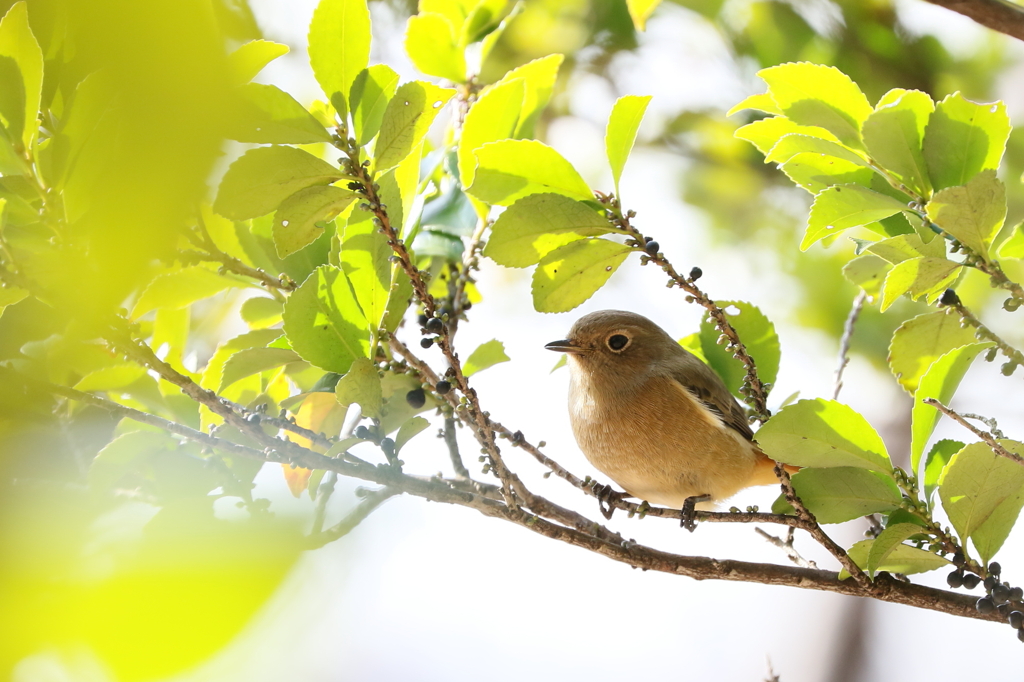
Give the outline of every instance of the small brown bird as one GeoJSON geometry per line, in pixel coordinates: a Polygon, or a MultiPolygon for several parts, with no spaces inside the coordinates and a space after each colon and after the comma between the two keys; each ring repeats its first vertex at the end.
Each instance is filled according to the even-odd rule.
{"type": "Polygon", "coordinates": [[[576,321],[567,338],[546,344],[547,349],[567,353],[571,375],[569,398],[570,419],[576,440],[589,461],[634,497],[692,513],[695,503],[719,502],[747,487],[778,482],[773,470],[775,463],[752,442],[753,434],[746,415],[717,374],[650,320],[632,312],[608,310],[591,313],[576,321]]]}

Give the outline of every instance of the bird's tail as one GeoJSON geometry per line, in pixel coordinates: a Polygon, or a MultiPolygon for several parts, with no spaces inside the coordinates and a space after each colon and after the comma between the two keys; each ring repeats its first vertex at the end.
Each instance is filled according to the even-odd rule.
{"type": "MultiPolygon", "coordinates": [[[[774,470],[776,462],[763,453],[758,451],[758,457],[752,477],[749,485],[753,486],[762,485],[777,484],[778,480],[774,470]]],[[[799,471],[801,467],[790,465],[783,465],[783,467],[788,473],[793,474],[799,471]]]]}

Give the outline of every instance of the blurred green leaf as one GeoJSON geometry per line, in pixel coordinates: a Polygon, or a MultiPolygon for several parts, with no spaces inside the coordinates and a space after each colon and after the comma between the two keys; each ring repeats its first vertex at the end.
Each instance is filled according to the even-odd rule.
{"type": "Polygon", "coordinates": [[[973,176],[965,186],[949,187],[935,194],[926,207],[929,219],[984,259],[989,260],[989,250],[993,241],[1003,226],[1007,214],[1006,187],[997,177],[994,170],[987,170],[973,176]]]}
{"type": "Polygon", "coordinates": [[[1004,239],[999,247],[998,254],[999,258],[1007,258],[1024,259],[1024,223],[1019,223],[1013,229],[1009,236],[1004,239]]]}
{"type": "Polygon", "coordinates": [[[880,310],[885,311],[901,296],[907,292],[914,301],[923,296],[930,302],[939,297],[945,289],[953,283],[959,275],[962,266],[958,263],[942,258],[928,258],[923,257],[908,259],[896,264],[886,276],[880,310]]]}
{"type": "Polygon", "coordinates": [[[228,56],[228,64],[235,82],[239,84],[248,83],[270,62],[288,53],[289,49],[287,45],[260,39],[245,43],[228,56]]]}
{"type": "Polygon", "coordinates": [[[754,438],[765,453],[777,461],[804,467],[858,467],[885,473],[892,472],[892,465],[884,443],[878,434],[865,418],[846,405],[830,400],[801,400],[782,409],[758,430],[754,438]]]}
{"type": "Polygon", "coordinates": [[[463,368],[463,374],[468,377],[480,371],[497,364],[511,360],[505,352],[502,342],[495,339],[484,343],[477,347],[464,363],[463,368]]]}
{"type": "Polygon", "coordinates": [[[293,348],[303,359],[324,370],[343,374],[347,372],[355,358],[369,356],[369,336],[366,319],[355,298],[350,283],[342,270],[331,266],[321,266],[315,270],[303,284],[291,294],[283,309],[284,331],[293,348]]]}
{"type": "Polygon", "coordinates": [[[484,255],[507,267],[528,267],[535,264],[553,250],[583,237],[597,236],[615,231],[605,217],[586,204],[559,194],[542,193],[529,195],[517,201],[501,214],[491,227],[491,233],[483,251],[484,255]]]}
{"type": "Polygon", "coordinates": [[[965,374],[978,354],[994,345],[989,343],[975,343],[954,349],[946,353],[933,362],[921,378],[914,396],[912,414],[911,471],[919,472],[920,460],[929,439],[941,415],[937,409],[922,402],[928,398],[933,398],[945,405],[948,405],[965,374]]]}
{"type": "Polygon", "coordinates": [[[935,443],[925,458],[923,479],[924,483],[925,500],[930,505],[933,492],[937,489],[942,474],[951,457],[964,448],[965,444],[959,441],[948,439],[943,439],[935,443]]]}
{"type": "MultiPolygon", "coordinates": [[[[889,551],[885,560],[877,566],[875,570],[908,575],[926,572],[940,568],[951,563],[944,558],[928,551],[907,545],[898,544],[889,551]]],[[[868,539],[855,543],[847,552],[851,559],[863,569],[867,566],[868,557],[877,539],[868,539]]],[[[851,575],[843,568],[839,574],[839,579],[844,580],[851,575]]]]}
{"type": "Polygon", "coordinates": [[[583,238],[560,247],[545,255],[533,275],[532,285],[534,308],[540,312],[563,312],[573,309],[588,299],[603,285],[631,251],[630,247],[601,238],[583,238]]]}
{"type": "Polygon", "coordinates": [[[463,50],[456,34],[456,29],[444,15],[435,13],[422,12],[409,18],[405,38],[405,50],[412,62],[420,72],[459,83],[466,81],[466,64],[463,50]]]}
{"type": "Polygon", "coordinates": [[[475,151],[478,163],[474,184],[465,190],[483,202],[506,206],[527,195],[548,192],[552,192],[583,201],[593,200],[593,193],[570,163],[555,150],[541,142],[530,140],[505,140],[486,144],[475,151]]]}
{"type": "Polygon", "coordinates": [[[474,182],[477,160],[473,153],[484,144],[512,137],[523,106],[525,87],[524,78],[508,81],[502,81],[485,91],[477,101],[473,103],[465,117],[457,152],[460,181],[463,186],[470,186],[474,182]]]}
{"type": "Polygon", "coordinates": [[[894,333],[889,349],[888,364],[893,374],[904,389],[913,395],[917,389],[921,379],[935,360],[952,350],[975,342],[975,332],[970,328],[961,327],[960,318],[952,309],[923,314],[906,321],[894,333]]]}
{"type": "Polygon", "coordinates": [[[384,64],[376,64],[359,72],[352,83],[350,99],[355,137],[358,145],[365,145],[379,132],[387,105],[395,93],[400,79],[396,72],[384,64]]]}
{"type": "Polygon", "coordinates": [[[245,283],[239,280],[222,276],[204,266],[187,267],[160,275],[154,279],[142,293],[134,307],[131,317],[137,318],[152,310],[163,308],[174,309],[183,307],[232,287],[245,287],[245,283]]]}
{"type": "Polygon", "coordinates": [[[0,287],[0,316],[2,316],[7,307],[18,303],[23,300],[29,295],[28,291],[14,287],[0,287]]]}
{"type": "Polygon", "coordinates": [[[799,248],[803,251],[818,241],[852,227],[865,226],[904,210],[907,206],[892,198],[857,185],[842,185],[819,192],[810,210],[807,229],[799,248]]]}
{"type": "Polygon", "coordinates": [[[241,306],[240,313],[243,320],[253,329],[259,329],[277,324],[281,319],[283,304],[276,299],[264,297],[255,297],[246,300],[241,306]]]}
{"type": "MultiPolygon", "coordinates": [[[[520,78],[524,85],[524,95],[522,105],[515,128],[514,138],[533,138],[536,124],[548,103],[552,94],[564,56],[560,54],[551,54],[519,66],[504,75],[499,83],[508,83],[520,78]]],[[[464,181],[464,185],[469,185],[469,181],[464,181]]]]}
{"type": "Polygon", "coordinates": [[[313,14],[308,37],[308,50],[311,67],[320,86],[344,121],[349,110],[347,98],[357,74],[367,67],[370,52],[371,34],[371,21],[366,0],[321,0],[313,14]]]}
{"type": "Polygon", "coordinates": [[[145,368],[135,363],[120,363],[98,369],[84,376],[73,388],[81,392],[108,391],[122,389],[136,381],[146,373],[145,368]]]}
{"type": "MultiPolygon", "coordinates": [[[[778,337],[773,323],[754,305],[740,301],[717,301],[756,364],[760,378],[764,383],[773,384],[777,376],[781,355],[778,337]]],[[[717,372],[733,395],[741,397],[740,391],[746,371],[745,365],[723,346],[717,343],[721,335],[709,316],[705,314],[700,325],[700,338],[702,353],[708,364],[717,372]]]]}
{"type": "Polygon", "coordinates": [[[398,454],[405,445],[415,436],[427,428],[431,423],[423,417],[415,416],[403,423],[399,429],[395,439],[395,453],[398,454]]]}
{"type": "Polygon", "coordinates": [[[866,150],[879,165],[895,175],[920,195],[926,197],[931,194],[931,185],[922,150],[922,145],[926,126],[935,106],[930,96],[921,91],[896,89],[889,92],[879,102],[875,110],[864,122],[862,132],[866,150]]]}
{"type": "Polygon", "coordinates": [[[875,574],[891,555],[902,545],[903,541],[912,536],[921,532],[921,526],[913,523],[898,523],[887,527],[876,537],[869,550],[865,567],[872,580],[875,574]]]}
{"type": "Polygon", "coordinates": [[[791,480],[796,493],[805,506],[814,514],[819,523],[840,523],[874,513],[886,513],[902,506],[903,498],[897,486],[889,476],[859,467],[832,467],[828,468],[806,468],[794,474],[791,480]]]}
{"type": "Polygon", "coordinates": [[[240,350],[229,357],[223,367],[221,382],[217,390],[219,393],[234,383],[242,379],[267,370],[277,368],[289,363],[298,361],[302,359],[292,350],[281,348],[267,347],[240,350]]]}
{"type": "Polygon", "coordinates": [[[273,146],[252,149],[232,163],[221,182],[214,208],[216,212],[228,218],[243,220],[263,216],[278,208],[285,199],[302,189],[316,185],[327,185],[345,177],[337,168],[305,151],[290,146],[273,146]]]}
{"type": "MultiPolygon", "coordinates": [[[[987,444],[979,442],[968,445],[952,457],[943,472],[938,489],[943,508],[962,541],[972,538],[985,563],[999,550],[1011,530],[1024,503],[1024,466],[995,454],[987,444]]],[[[1017,454],[1024,454],[1024,444],[1009,440],[999,440],[1000,445],[1017,454]]]]}
{"type": "Polygon", "coordinates": [[[38,132],[38,120],[43,80],[43,55],[29,25],[27,5],[24,1],[12,5],[0,23],[0,116],[9,138],[16,149],[30,150],[38,132]]]}
{"type": "Polygon", "coordinates": [[[455,91],[451,89],[440,88],[432,84],[420,81],[413,81],[402,85],[388,103],[384,113],[380,131],[374,149],[375,171],[380,173],[396,166],[418,147],[431,124],[443,105],[454,95],[455,91]]]}
{"type": "Polygon", "coordinates": [[[870,253],[876,255],[893,264],[897,264],[910,259],[924,257],[944,259],[946,255],[945,242],[941,239],[935,239],[925,244],[917,234],[905,234],[879,241],[874,243],[865,250],[870,253]]]}
{"type": "Polygon", "coordinates": [[[661,0],[627,0],[626,4],[631,18],[635,27],[639,31],[644,31],[646,26],[646,22],[653,13],[656,8],[661,4],[661,0]]]}
{"type": "Polygon", "coordinates": [[[368,358],[360,357],[354,360],[349,370],[338,382],[335,388],[336,399],[342,405],[347,406],[358,403],[363,417],[377,419],[381,418],[383,405],[381,383],[377,368],[368,358]]]}
{"type": "Polygon", "coordinates": [[[612,172],[616,196],[619,196],[619,182],[624,166],[633,147],[640,124],[651,98],[650,96],[624,96],[617,100],[610,115],[606,130],[605,139],[606,152],[612,172]]]}
{"type": "Polygon", "coordinates": [[[982,170],[998,168],[1011,128],[1004,103],[980,104],[968,101],[958,92],[944,98],[936,107],[930,118],[924,137],[923,152],[933,187],[937,190],[966,184],[982,170]]]}
{"type": "Polygon", "coordinates": [[[469,6],[473,7],[469,12],[460,32],[459,46],[465,46],[481,40],[489,33],[497,27],[507,13],[510,4],[509,0],[477,0],[469,6]]]}
{"type": "Polygon", "coordinates": [[[391,285],[392,267],[389,259],[393,254],[386,237],[374,226],[372,214],[357,207],[350,216],[345,226],[342,240],[341,265],[354,290],[356,298],[368,324],[368,333],[375,335],[382,322],[388,302],[391,285]]]}
{"type": "Polygon", "coordinates": [[[256,83],[247,83],[238,87],[240,111],[230,136],[239,142],[285,144],[308,144],[320,142],[329,142],[331,138],[324,126],[290,95],[275,86],[256,83]]]}
{"type": "Polygon", "coordinates": [[[274,216],[273,237],[278,255],[282,258],[289,256],[312,243],[323,234],[324,228],[322,223],[332,220],[360,196],[346,189],[330,185],[317,185],[300,190],[283,201],[274,216]]]}
{"type": "Polygon", "coordinates": [[[176,447],[176,442],[165,433],[148,431],[134,431],[118,436],[98,452],[89,467],[88,480],[90,487],[97,491],[105,491],[117,485],[139,460],[151,458],[155,453],[176,447]]]}
{"type": "Polygon", "coordinates": [[[833,67],[804,62],[779,65],[762,70],[757,73],[768,85],[768,92],[781,110],[795,123],[807,126],[819,126],[828,130],[847,146],[862,149],[860,130],[862,124],[872,112],[872,107],[858,86],[845,74],[833,67]]]}

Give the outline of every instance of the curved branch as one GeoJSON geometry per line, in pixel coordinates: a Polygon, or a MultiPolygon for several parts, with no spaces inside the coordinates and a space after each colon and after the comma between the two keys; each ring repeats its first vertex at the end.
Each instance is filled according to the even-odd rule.
{"type": "Polygon", "coordinates": [[[1024,41],[1024,8],[1006,0],[926,0],[931,3],[961,14],[990,29],[1024,41]]]}

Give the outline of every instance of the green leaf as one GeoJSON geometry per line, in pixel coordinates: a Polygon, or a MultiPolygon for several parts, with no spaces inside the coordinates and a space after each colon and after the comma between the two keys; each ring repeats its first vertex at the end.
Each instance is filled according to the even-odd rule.
{"type": "Polygon", "coordinates": [[[242,287],[247,286],[240,281],[224,277],[205,267],[196,265],[184,268],[157,276],[143,292],[134,306],[131,317],[135,319],[154,309],[174,309],[184,307],[232,287],[242,287]]]}
{"type": "Polygon", "coordinates": [[[960,317],[952,310],[945,310],[921,315],[904,322],[894,333],[889,349],[888,360],[889,367],[899,383],[905,390],[912,394],[917,390],[921,379],[933,362],[943,355],[954,349],[974,343],[976,339],[973,329],[960,327],[960,317]]]}
{"type": "Polygon", "coordinates": [[[959,441],[947,439],[943,439],[935,443],[925,458],[924,467],[924,489],[926,502],[930,503],[933,492],[937,489],[942,473],[952,456],[964,448],[965,444],[959,441]]]}
{"type": "Polygon", "coordinates": [[[880,310],[885,311],[904,293],[908,293],[914,301],[923,296],[932,301],[939,297],[946,288],[956,280],[962,267],[959,263],[942,258],[926,258],[922,257],[905,260],[895,265],[886,276],[880,310]]]}
{"type": "Polygon", "coordinates": [[[381,381],[382,393],[384,400],[384,407],[380,428],[383,433],[388,434],[398,429],[413,416],[427,410],[437,409],[438,403],[431,393],[427,392],[423,407],[413,408],[406,399],[409,391],[421,389],[421,384],[419,379],[408,374],[395,374],[387,371],[381,381]]]}
{"type": "Polygon", "coordinates": [[[531,140],[504,140],[485,144],[474,152],[478,162],[474,183],[466,191],[485,203],[507,206],[527,195],[539,193],[552,192],[583,201],[593,200],[593,193],[570,163],[555,150],[540,142],[531,140]]]}
{"type": "Polygon", "coordinates": [[[950,187],[937,193],[927,205],[927,212],[930,220],[983,258],[989,261],[989,249],[994,239],[1002,228],[1006,217],[1007,207],[1005,185],[997,178],[994,170],[986,170],[976,175],[964,186],[950,187]]]}
{"type": "Polygon", "coordinates": [[[881,532],[872,544],[867,557],[866,568],[871,578],[874,579],[875,574],[895,550],[902,546],[903,541],[912,536],[921,532],[921,526],[913,523],[899,523],[889,526],[881,532]]]}
{"type": "Polygon", "coordinates": [[[271,326],[280,322],[283,309],[283,304],[276,299],[263,297],[254,297],[247,300],[241,305],[240,314],[243,320],[253,329],[259,329],[271,326]]]}
{"type": "Polygon", "coordinates": [[[284,258],[302,249],[312,243],[324,233],[324,223],[332,220],[360,196],[352,192],[332,185],[323,186],[319,185],[302,189],[283,201],[274,216],[273,231],[273,238],[278,256],[284,258]]]}
{"type": "MultiPolygon", "coordinates": [[[[727,319],[735,328],[740,339],[755,362],[760,379],[765,383],[774,383],[777,376],[780,359],[779,340],[773,323],[754,305],[739,301],[719,301],[718,305],[724,312],[727,319]]],[[[720,334],[709,315],[705,314],[700,325],[700,339],[702,354],[706,361],[719,375],[733,394],[739,396],[746,370],[745,365],[723,346],[717,344],[720,334]]]]}
{"type": "Polygon", "coordinates": [[[833,134],[824,128],[811,126],[802,126],[783,116],[778,116],[753,122],[736,130],[733,136],[751,142],[762,154],[768,154],[784,135],[794,134],[817,137],[835,142],[840,141],[833,134]]]}
{"type": "Polygon", "coordinates": [[[384,64],[378,64],[364,69],[357,75],[352,84],[350,98],[354,133],[358,146],[366,145],[379,132],[387,105],[396,92],[400,78],[396,72],[384,64]]]}
{"type": "Polygon", "coordinates": [[[389,258],[394,254],[385,236],[377,230],[372,221],[373,214],[356,207],[345,226],[341,254],[341,265],[355,292],[355,296],[367,320],[369,332],[375,335],[382,322],[387,307],[392,277],[392,268],[389,258]]]}
{"type": "Polygon", "coordinates": [[[857,185],[843,185],[824,190],[818,194],[811,208],[806,232],[800,246],[802,252],[818,241],[852,227],[864,226],[897,213],[905,209],[907,206],[890,197],[857,185]]]}
{"type": "Polygon", "coordinates": [[[630,96],[620,97],[616,102],[610,115],[606,130],[605,139],[606,152],[612,172],[616,196],[619,196],[619,182],[624,166],[633,147],[640,124],[652,96],[630,96]]]}
{"type": "Polygon", "coordinates": [[[626,2],[629,13],[635,28],[639,31],[644,31],[646,26],[646,22],[657,7],[661,4],[661,0],[627,0],[626,2]]]}
{"type": "Polygon", "coordinates": [[[480,345],[469,357],[464,364],[463,369],[464,375],[468,377],[475,373],[488,368],[496,364],[509,361],[510,359],[505,352],[502,342],[495,339],[480,345]]]}
{"type": "Polygon", "coordinates": [[[126,388],[147,373],[143,366],[133,363],[120,363],[92,371],[83,377],[73,388],[81,392],[110,391],[126,388]]]}
{"type": "Polygon", "coordinates": [[[473,153],[484,144],[511,137],[514,133],[522,108],[525,91],[525,82],[522,78],[500,83],[486,90],[470,108],[465,118],[457,152],[458,166],[461,184],[466,187],[474,182],[477,160],[473,153]]]}
{"type": "Polygon", "coordinates": [[[30,28],[26,2],[18,2],[12,6],[0,22],[0,117],[15,148],[30,149],[36,138],[42,90],[44,61],[42,52],[30,28]]]}
{"type": "Polygon", "coordinates": [[[308,51],[310,63],[315,76],[323,91],[344,120],[348,112],[347,97],[357,74],[368,66],[371,38],[371,22],[366,0],[321,0],[313,15],[308,36],[308,51]]]}
{"type": "Polygon", "coordinates": [[[1024,222],[1016,225],[1006,239],[1002,241],[998,251],[998,257],[1004,258],[1024,259],[1024,222]]]}
{"type": "Polygon", "coordinates": [[[1000,102],[992,104],[980,104],[968,101],[957,92],[939,102],[930,118],[924,137],[923,152],[933,187],[937,190],[966,184],[973,176],[985,169],[998,169],[1011,128],[1004,104],[1000,102]]]}
{"type": "Polygon", "coordinates": [[[344,177],[343,173],[328,163],[300,149],[287,146],[274,146],[251,149],[232,163],[221,182],[214,208],[217,213],[231,219],[244,220],[263,216],[278,208],[285,199],[304,188],[316,185],[328,185],[344,177]]]}
{"type": "Polygon", "coordinates": [[[394,333],[403,320],[405,313],[409,307],[413,293],[413,288],[410,278],[400,265],[396,264],[392,266],[391,275],[390,294],[381,327],[389,333],[394,333]]]}
{"type": "Polygon", "coordinates": [[[884,443],[878,434],[865,418],[843,403],[820,399],[801,400],[782,409],[758,430],[754,438],[765,453],[777,461],[802,467],[858,467],[885,473],[892,472],[892,465],[884,443]]]}
{"type": "Polygon", "coordinates": [[[8,306],[16,304],[25,299],[30,294],[27,290],[16,288],[18,287],[0,287],[0,315],[1,317],[8,306]]]}
{"type": "Polygon", "coordinates": [[[347,278],[341,269],[330,266],[319,266],[289,298],[284,307],[284,331],[292,347],[303,359],[324,370],[343,374],[348,371],[354,359],[369,356],[369,335],[367,331],[367,321],[357,302],[347,278]]]}
{"type": "Polygon", "coordinates": [[[228,65],[234,82],[238,84],[248,83],[270,62],[288,53],[289,49],[287,45],[261,39],[251,41],[242,45],[228,56],[228,65]]]}
{"type": "MultiPolygon", "coordinates": [[[[217,391],[221,384],[224,365],[231,356],[240,350],[265,347],[283,335],[282,329],[263,329],[249,332],[233,338],[221,344],[207,363],[200,380],[200,386],[211,391],[217,391]]],[[[223,393],[222,397],[232,400],[251,400],[260,392],[261,388],[259,376],[236,382],[223,393]]],[[[206,431],[212,424],[222,424],[224,419],[212,413],[207,406],[200,406],[201,429],[206,431]]]]}
{"type": "Polygon", "coordinates": [[[427,428],[430,424],[428,420],[422,417],[416,416],[411,418],[402,424],[395,438],[395,453],[398,454],[404,446],[415,436],[427,428]]]}
{"type": "Polygon", "coordinates": [[[946,255],[944,240],[934,239],[928,243],[924,243],[918,234],[903,234],[876,242],[867,248],[867,252],[874,254],[893,264],[897,264],[909,259],[924,257],[944,259],[946,255]]]}
{"type": "Polygon", "coordinates": [[[233,354],[224,364],[220,385],[217,390],[219,392],[236,382],[247,377],[294,362],[302,359],[292,350],[284,348],[268,347],[241,350],[233,354]]]}
{"type": "Polygon", "coordinates": [[[90,487],[94,490],[106,490],[115,487],[125,475],[134,468],[137,462],[151,458],[156,454],[176,447],[175,442],[165,433],[137,430],[119,435],[99,451],[91,463],[87,478],[90,487]]]}
{"type": "Polygon", "coordinates": [[[248,83],[238,87],[239,101],[239,110],[230,134],[231,138],[241,142],[285,144],[307,144],[321,142],[329,142],[331,138],[324,126],[290,95],[275,86],[256,83],[248,83]]]}
{"type": "Polygon", "coordinates": [[[487,63],[488,58],[492,52],[494,47],[500,39],[507,28],[523,10],[525,5],[523,0],[517,0],[509,13],[499,24],[494,31],[490,33],[483,39],[480,52],[480,62],[482,66],[487,63]]]}
{"type": "Polygon", "coordinates": [[[903,499],[898,487],[889,476],[862,468],[854,467],[804,468],[792,476],[792,483],[796,493],[804,504],[815,516],[819,523],[840,523],[874,513],[886,513],[902,506],[903,499]]]}
{"type": "Polygon", "coordinates": [[[376,366],[367,358],[361,357],[354,360],[350,369],[338,382],[335,388],[336,397],[339,403],[346,406],[358,403],[363,417],[377,419],[381,417],[383,404],[381,382],[376,366]]]}
{"type": "Polygon", "coordinates": [[[469,6],[473,7],[469,12],[467,18],[462,27],[460,43],[463,47],[481,40],[496,27],[507,13],[508,5],[508,0],[477,0],[469,6]]]}
{"type": "MultiPolygon", "coordinates": [[[[552,54],[524,64],[510,71],[503,76],[499,84],[521,79],[524,85],[524,94],[523,101],[514,133],[515,138],[533,138],[535,125],[549,101],[557,79],[559,69],[564,59],[563,54],[552,54]]],[[[470,183],[464,181],[467,187],[470,183]]]]}
{"type": "Polygon", "coordinates": [[[965,374],[978,354],[994,345],[990,343],[975,343],[952,350],[936,359],[921,378],[914,396],[912,416],[911,471],[918,472],[921,457],[941,414],[937,409],[922,402],[928,398],[933,398],[945,405],[948,405],[965,374]]]}
{"type": "Polygon", "coordinates": [[[807,153],[825,156],[844,161],[866,168],[870,167],[868,161],[853,150],[839,143],[813,136],[791,133],[782,136],[765,157],[765,163],[771,162],[784,163],[798,154],[807,153]]]}
{"type": "Polygon", "coordinates": [[[872,107],[857,85],[837,68],[804,62],[784,64],[761,70],[757,73],[768,85],[768,92],[781,110],[797,124],[808,126],[818,126],[829,130],[843,143],[856,148],[862,148],[860,129],[862,124],[872,112],[872,107]]]}
{"type": "MultiPolygon", "coordinates": [[[[931,571],[949,565],[949,561],[928,551],[907,545],[898,544],[890,552],[885,560],[876,569],[904,575],[909,575],[931,571]]],[[[862,568],[866,567],[869,553],[876,540],[871,539],[858,542],[849,549],[847,553],[854,562],[862,568]]],[[[843,580],[851,576],[844,568],[839,574],[839,579],[843,580]]]]}
{"type": "Polygon", "coordinates": [[[726,115],[730,116],[742,110],[751,109],[778,116],[781,116],[783,112],[779,109],[775,102],[768,93],[757,93],[749,96],[729,110],[726,115]]]}
{"type": "Polygon", "coordinates": [[[455,90],[442,88],[418,80],[401,85],[386,106],[374,151],[375,170],[378,174],[396,166],[418,147],[431,124],[441,108],[454,94],[455,90]]]}
{"type": "Polygon", "coordinates": [[[844,277],[853,284],[860,287],[871,297],[877,298],[879,294],[886,275],[891,266],[883,259],[870,254],[860,256],[849,261],[843,268],[844,277]]]}
{"type": "Polygon", "coordinates": [[[540,312],[563,312],[573,309],[588,299],[602,286],[630,252],[631,248],[622,244],[599,238],[584,238],[560,247],[545,255],[533,275],[532,286],[534,308],[540,312]]]}
{"type": "Polygon", "coordinates": [[[695,356],[705,364],[710,364],[704,354],[700,332],[696,332],[678,340],[680,346],[695,356]]]}
{"type": "Polygon", "coordinates": [[[482,254],[507,267],[528,267],[537,263],[553,250],[583,237],[596,236],[616,231],[605,217],[586,204],[559,194],[544,193],[530,195],[519,200],[502,213],[493,224],[482,254]]]}
{"type": "Polygon", "coordinates": [[[897,89],[891,91],[884,96],[874,111],[863,124],[862,134],[867,151],[876,162],[922,196],[929,196],[932,188],[922,150],[922,145],[926,126],[935,106],[930,96],[922,91],[897,89]]]}
{"type": "Polygon", "coordinates": [[[806,152],[794,155],[778,168],[796,184],[815,195],[832,186],[853,184],[869,187],[875,175],[874,171],[861,165],[830,156],[817,153],[806,152]]]}
{"type": "Polygon", "coordinates": [[[464,53],[452,22],[439,13],[422,13],[409,17],[405,38],[405,50],[412,62],[420,72],[459,83],[466,81],[466,63],[464,53]]]}
{"type": "MultiPolygon", "coordinates": [[[[1000,548],[1012,528],[1024,502],[1024,467],[994,453],[987,444],[979,442],[968,445],[952,457],[939,482],[939,495],[948,518],[963,542],[972,537],[985,562],[1000,548]]],[[[1017,454],[1024,454],[1024,444],[1009,440],[998,440],[1005,448],[1017,454]]]]}

